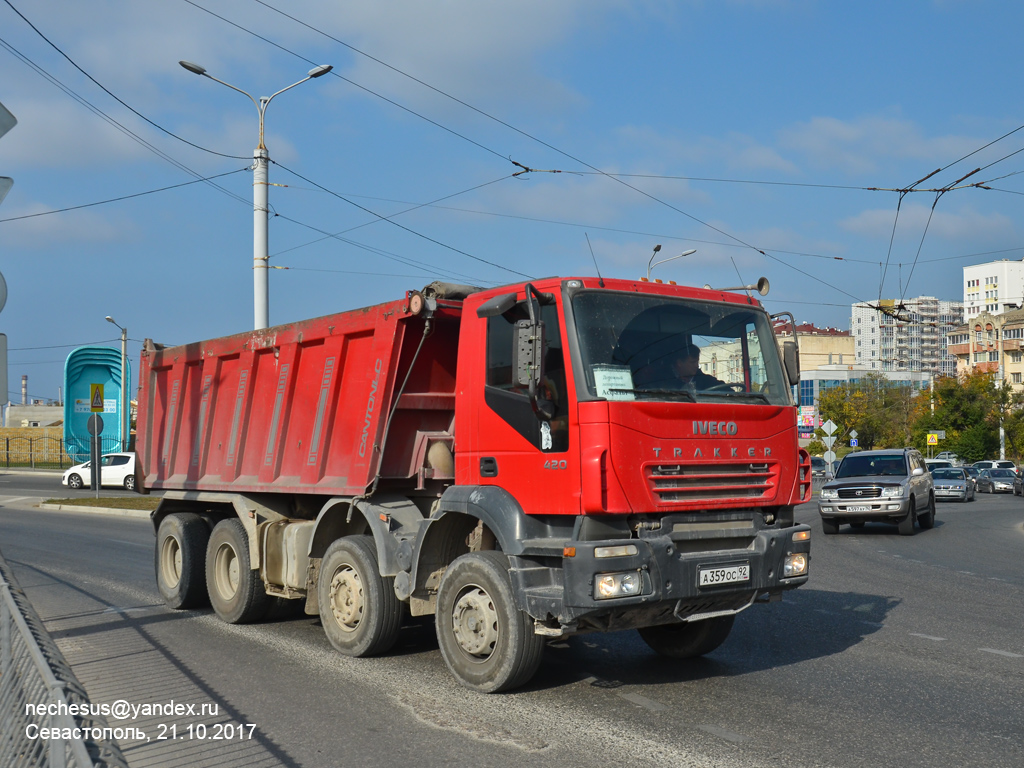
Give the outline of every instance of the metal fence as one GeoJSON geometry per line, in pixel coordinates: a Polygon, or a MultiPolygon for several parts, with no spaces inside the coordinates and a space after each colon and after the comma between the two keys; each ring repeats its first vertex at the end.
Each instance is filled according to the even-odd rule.
{"type": "Polygon", "coordinates": [[[99,707],[90,704],[84,690],[14,578],[9,567],[0,553],[0,763],[1,767],[104,768],[127,768],[127,763],[115,740],[117,729],[111,729],[101,714],[92,714],[99,707]]]}
{"type": "MultiPolygon", "coordinates": [[[[73,465],[91,460],[87,437],[82,445],[75,444],[72,453],[68,453],[64,440],[58,437],[46,436],[35,437],[16,436],[0,438],[0,464],[6,468],[65,469],[73,465]]],[[[101,454],[122,451],[122,442],[115,437],[101,439],[101,454]]]]}

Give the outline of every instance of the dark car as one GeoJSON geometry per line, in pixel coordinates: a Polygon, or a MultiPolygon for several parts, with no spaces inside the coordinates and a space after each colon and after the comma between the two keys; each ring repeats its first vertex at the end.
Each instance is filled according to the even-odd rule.
{"type": "Polygon", "coordinates": [[[935,468],[931,470],[936,501],[947,500],[965,502],[975,500],[975,484],[964,469],[958,467],[954,468],[935,468]]]}
{"type": "Polygon", "coordinates": [[[1012,492],[1016,473],[1012,470],[1008,469],[997,468],[995,469],[985,469],[981,470],[977,482],[977,490],[980,492],[995,493],[1004,492],[1012,492]]]}
{"type": "Polygon", "coordinates": [[[1019,469],[1014,473],[1013,490],[1014,495],[1024,495],[1024,469],[1019,469]]]}
{"type": "Polygon", "coordinates": [[[829,463],[822,457],[814,456],[810,456],[812,477],[816,478],[831,479],[832,475],[829,463]]]}
{"type": "Polygon", "coordinates": [[[912,449],[893,449],[858,452],[847,455],[837,469],[834,478],[822,487],[819,497],[819,510],[824,534],[837,534],[840,525],[845,523],[859,528],[869,521],[876,521],[897,524],[901,535],[912,535],[915,531],[915,520],[923,530],[932,528],[935,520],[935,499],[932,475],[926,470],[924,460],[919,451],[912,449]]]}

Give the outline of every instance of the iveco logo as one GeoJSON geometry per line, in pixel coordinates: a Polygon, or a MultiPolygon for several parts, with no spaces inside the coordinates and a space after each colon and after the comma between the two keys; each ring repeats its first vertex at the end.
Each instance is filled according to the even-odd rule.
{"type": "Polygon", "coordinates": [[[738,427],[736,423],[731,421],[727,422],[701,421],[693,421],[693,435],[736,435],[738,431],[738,427]]]}

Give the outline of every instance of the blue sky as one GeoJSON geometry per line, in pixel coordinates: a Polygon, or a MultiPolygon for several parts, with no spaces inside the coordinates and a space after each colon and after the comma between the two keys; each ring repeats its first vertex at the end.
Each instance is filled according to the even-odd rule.
{"type": "Polygon", "coordinates": [[[133,360],[144,337],[172,345],[251,329],[253,323],[251,155],[257,141],[257,111],[243,95],[181,69],[179,59],[200,63],[212,75],[260,97],[301,79],[314,64],[333,64],[334,72],[275,97],[266,114],[271,209],[270,320],[278,324],[396,298],[437,278],[487,286],[531,276],[594,274],[587,236],[604,277],[643,276],[655,243],[663,258],[693,247],[697,254],[659,266],[654,276],[700,285],[730,286],[770,278],[769,311],[793,310],[798,320],[847,327],[852,301],[927,295],[961,300],[962,266],[1024,255],[1019,215],[1024,199],[1024,120],[1019,51],[1024,12],[1018,3],[956,0],[838,3],[807,0],[576,0],[340,2],[336,0],[91,0],[0,0],[0,99],[20,121],[0,142],[0,173],[16,180],[0,210],[0,268],[10,291],[0,328],[8,336],[10,398],[19,401],[21,375],[28,374],[30,397],[56,399],[66,356],[76,345],[119,342],[106,314],[128,329],[133,360]],[[987,186],[905,194],[868,188],[904,189],[939,168],[919,189],[944,188],[974,169],[987,186]],[[516,177],[513,162],[544,171],[516,177]]]}

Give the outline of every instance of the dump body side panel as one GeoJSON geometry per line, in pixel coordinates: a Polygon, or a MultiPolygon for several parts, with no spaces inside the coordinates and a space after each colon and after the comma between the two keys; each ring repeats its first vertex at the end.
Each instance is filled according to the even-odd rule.
{"type": "MultiPolygon", "coordinates": [[[[382,459],[378,450],[397,387],[402,384],[423,334],[424,320],[409,313],[406,299],[367,308],[173,348],[144,348],[140,376],[138,448],[146,488],[242,492],[286,492],[349,495],[361,494],[373,480],[382,459]]],[[[402,402],[401,437],[420,430],[442,431],[450,426],[454,395],[454,354],[445,352],[457,340],[457,323],[438,323],[456,339],[447,341],[442,331],[419,357],[402,402]]],[[[387,455],[384,464],[408,475],[410,462],[387,455]]],[[[395,441],[394,452],[401,453],[401,441],[395,441]]]]}

